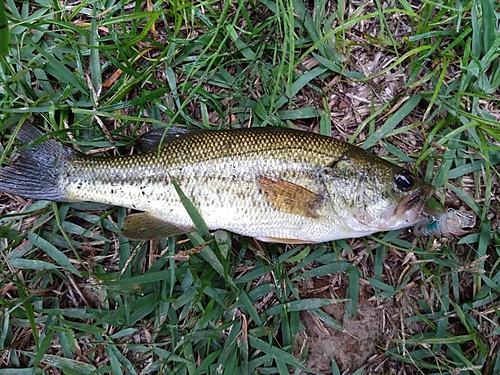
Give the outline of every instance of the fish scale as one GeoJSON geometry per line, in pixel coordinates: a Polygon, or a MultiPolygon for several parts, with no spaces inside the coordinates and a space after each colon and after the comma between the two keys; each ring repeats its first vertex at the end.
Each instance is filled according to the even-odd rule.
{"type": "MultiPolygon", "coordinates": [[[[156,131],[157,140],[152,142],[153,134],[143,136],[145,141],[149,139],[149,152],[139,155],[112,157],[90,157],[77,152],[53,140],[45,142],[23,151],[21,161],[0,169],[0,191],[13,192],[13,186],[25,186],[22,196],[60,201],[91,201],[132,208],[145,213],[131,215],[125,223],[124,233],[135,238],[145,238],[178,234],[193,230],[193,223],[171,181],[176,181],[183,192],[192,202],[210,229],[224,229],[270,242],[306,243],[361,236],[382,230],[396,229],[414,224],[432,190],[430,186],[402,168],[377,157],[351,144],[310,132],[281,128],[260,128],[195,132],[170,127],[166,134],[156,131]],[[32,168],[40,151],[48,156],[41,171],[32,168]],[[16,174],[15,185],[4,181],[9,174],[16,174]],[[411,186],[400,187],[405,182],[411,181],[411,186]],[[44,172],[44,178],[36,180],[44,172]]],[[[24,144],[41,136],[41,132],[30,124],[22,126],[20,133],[24,144]]]]}
{"type": "MultiPolygon", "coordinates": [[[[71,200],[96,200],[115,205],[125,206],[147,211],[157,210],[159,201],[177,205],[181,203],[169,179],[174,178],[180,185],[181,189],[187,193],[195,189],[201,193],[199,186],[203,186],[206,191],[213,192],[207,186],[215,185],[215,189],[224,190],[226,198],[233,189],[236,194],[244,195],[245,190],[237,187],[237,184],[254,184],[256,175],[265,174],[296,181],[298,176],[294,176],[294,172],[303,172],[303,184],[310,185],[314,182],[307,178],[306,174],[315,167],[335,161],[335,155],[319,155],[317,165],[306,164],[308,153],[320,146],[315,138],[307,137],[302,140],[268,131],[237,133],[235,137],[231,132],[220,131],[207,133],[205,137],[195,134],[188,142],[184,139],[166,144],[161,150],[159,155],[154,152],[144,155],[108,158],[101,157],[85,158],[77,157],[73,163],[67,163],[66,177],[62,183],[65,196],[71,200]],[[258,134],[257,140],[253,138],[252,134],[258,134]],[[204,176],[209,178],[198,181],[204,176]],[[148,191],[152,194],[142,194],[148,191]],[[149,196],[149,200],[142,197],[149,196]]],[[[194,201],[201,201],[198,194],[191,194],[194,201]]]]}

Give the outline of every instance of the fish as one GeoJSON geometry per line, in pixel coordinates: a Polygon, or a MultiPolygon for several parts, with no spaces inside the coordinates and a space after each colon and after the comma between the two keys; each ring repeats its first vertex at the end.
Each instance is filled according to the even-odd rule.
{"type": "Polygon", "coordinates": [[[220,130],[191,130],[179,127],[161,128],[145,134],[136,142],[143,153],[125,156],[88,156],[46,135],[33,124],[26,122],[19,129],[16,140],[24,146],[15,160],[0,169],[0,191],[28,198],[61,202],[96,202],[133,209],[123,222],[122,235],[135,240],[143,240],[181,235],[196,230],[175,186],[190,200],[210,230],[225,230],[262,241],[293,244],[316,243],[366,236],[377,232],[394,230],[413,226],[422,221],[424,205],[433,193],[433,187],[409,171],[347,142],[308,131],[278,127],[247,128],[220,130]]]}

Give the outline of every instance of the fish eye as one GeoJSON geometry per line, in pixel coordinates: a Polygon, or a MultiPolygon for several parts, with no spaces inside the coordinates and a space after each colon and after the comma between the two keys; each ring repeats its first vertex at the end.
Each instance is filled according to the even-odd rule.
{"type": "Polygon", "coordinates": [[[407,171],[403,171],[400,173],[396,173],[394,179],[395,177],[395,182],[398,188],[403,191],[407,191],[409,189],[414,185],[415,181],[414,177],[410,175],[411,174],[407,171]]]}

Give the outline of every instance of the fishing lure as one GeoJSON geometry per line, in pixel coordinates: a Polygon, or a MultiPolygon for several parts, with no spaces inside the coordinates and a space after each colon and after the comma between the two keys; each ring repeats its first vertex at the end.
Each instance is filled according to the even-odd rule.
{"type": "Polygon", "coordinates": [[[413,229],[413,233],[418,236],[429,236],[433,235],[442,236],[456,236],[466,234],[470,229],[474,227],[476,221],[476,217],[475,215],[464,210],[457,210],[451,208],[437,216],[424,213],[427,217],[427,222],[416,225],[413,229]]]}

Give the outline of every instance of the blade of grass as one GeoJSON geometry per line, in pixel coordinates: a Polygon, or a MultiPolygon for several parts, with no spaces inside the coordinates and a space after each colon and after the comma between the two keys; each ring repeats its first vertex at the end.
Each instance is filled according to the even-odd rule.
{"type": "Polygon", "coordinates": [[[72,264],[65,254],[59,250],[54,246],[46,240],[34,233],[30,233],[27,237],[33,245],[41,249],[57,263],[64,268],[70,271],[77,276],[82,277],[80,273],[72,264]]]}
{"type": "Polygon", "coordinates": [[[413,111],[420,102],[422,98],[421,95],[418,94],[408,99],[392,116],[391,115],[388,119],[380,128],[368,137],[365,141],[362,146],[365,150],[372,147],[383,139],[389,132],[393,131],[400,122],[412,111],[413,111]]]}
{"type": "Polygon", "coordinates": [[[6,13],[5,2],[1,0],[0,5],[0,56],[4,57],[9,55],[9,49],[10,37],[9,32],[8,21],[6,13]]]}

